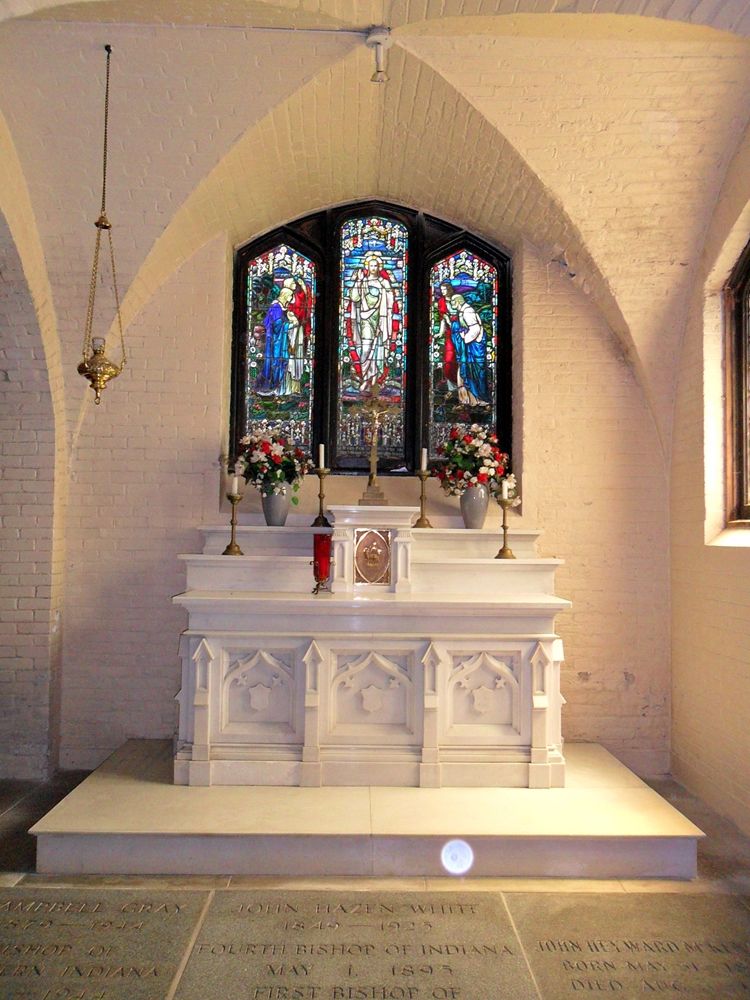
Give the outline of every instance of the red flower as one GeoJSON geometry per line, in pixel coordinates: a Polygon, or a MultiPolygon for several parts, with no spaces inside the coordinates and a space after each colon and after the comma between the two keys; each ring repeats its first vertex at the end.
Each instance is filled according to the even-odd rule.
{"type": "Polygon", "coordinates": [[[271,444],[267,441],[262,441],[260,445],[260,450],[264,452],[265,454],[269,454],[271,450],[271,444]]]}
{"type": "Polygon", "coordinates": [[[471,434],[465,434],[463,438],[463,442],[467,444],[471,444],[473,440],[471,434]]]}
{"type": "Polygon", "coordinates": [[[485,483],[489,480],[486,472],[481,469],[477,474],[477,481],[480,483],[485,483]]]}
{"type": "Polygon", "coordinates": [[[459,434],[458,430],[454,427],[452,427],[450,431],[450,440],[454,440],[458,438],[459,434]]]}
{"type": "Polygon", "coordinates": [[[280,465],[282,462],[282,456],[275,454],[271,456],[272,460],[275,464],[280,465]]]}

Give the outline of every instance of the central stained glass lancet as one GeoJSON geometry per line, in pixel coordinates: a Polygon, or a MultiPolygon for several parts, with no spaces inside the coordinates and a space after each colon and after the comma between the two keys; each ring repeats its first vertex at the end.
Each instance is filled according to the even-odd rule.
{"type": "Polygon", "coordinates": [[[283,243],[248,261],[247,268],[247,345],[245,433],[281,432],[302,447],[311,448],[312,386],[312,369],[314,354],[316,278],[315,264],[303,254],[283,243]]]}
{"type": "Polygon", "coordinates": [[[340,459],[366,459],[369,449],[366,433],[366,421],[358,408],[375,393],[387,406],[381,421],[378,451],[382,459],[403,462],[405,457],[404,418],[406,375],[406,341],[408,234],[405,225],[386,217],[369,216],[350,219],[341,228],[339,328],[338,349],[338,428],[337,451],[340,459]]]}

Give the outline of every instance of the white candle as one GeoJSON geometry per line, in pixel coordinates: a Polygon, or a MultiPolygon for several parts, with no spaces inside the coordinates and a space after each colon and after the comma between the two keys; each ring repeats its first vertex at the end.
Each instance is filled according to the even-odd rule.
{"type": "Polygon", "coordinates": [[[231,493],[234,495],[240,495],[240,485],[239,487],[240,477],[235,475],[232,480],[232,486],[231,493]]]}
{"type": "Polygon", "coordinates": [[[508,500],[509,496],[509,490],[507,480],[503,479],[501,486],[502,493],[501,494],[503,500],[508,500]]]}
{"type": "Polygon", "coordinates": [[[324,444],[319,444],[318,451],[318,466],[321,470],[325,467],[325,448],[324,444]]]}
{"type": "Polygon", "coordinates": [[[422,447],[421,452],[421,464],[420,468],[422,472],[427,470],[427,449],[422,447]]]}

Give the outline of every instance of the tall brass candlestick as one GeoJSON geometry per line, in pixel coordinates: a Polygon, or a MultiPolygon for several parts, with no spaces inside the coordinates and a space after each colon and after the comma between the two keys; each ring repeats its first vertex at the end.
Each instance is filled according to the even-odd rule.
{"type": "Polygon", "coordinates": [[[226,496],[232,505],[231,524],[231,537],[229,543],[222,554],[236,556],[244,555],[239,545],[236,541],[237,507],[242,498],[241,494],[227,493],[226,496]]]}
{"type": "Polygon", "coordinates": [[[420,480],[420,518],[415,522],[414,527],[421,528],[433,528],[425,513],[426,500],[425,495],[425,484],[431,473],[427,470],[418,470],[416,473],[420,480]]]}
{"type": "Polygon", "coordinates": [[[495,557],[497,559],[516,559],[514,554],[507,544],[508,529],[507,518],[507,511],[513,504],[513,500],[509,499],[499,499],[498,502],[501,506],[503,511],[502,522],[503,544],[495,557]]]}
{"type": "Polygon", "coordinates": [[[331,527],[330,523],[326,517],[324,511],[325,490],[324,489],[324,480],[331,471],[327,468],[319,467],[314,470],[319,479],[319,491],[318,495],[319,501],[319,512],[311,526],[324,527],[331,527]]]}

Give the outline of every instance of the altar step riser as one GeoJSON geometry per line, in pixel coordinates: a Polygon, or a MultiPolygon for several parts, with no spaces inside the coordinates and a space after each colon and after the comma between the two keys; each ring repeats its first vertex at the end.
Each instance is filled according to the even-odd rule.
{"type": "MultiPolygon", "coordinates": [[[[437,560],[491,558],[496,554],[501,543],[501,536],[498,530],[436,529],[412,529],[414,558],[437,560]]],[[[246,556],[260,555],[312,557],[314,529],[308,525],[287,524],[283,527],[271,527],[264,525],[240,525],[237,529],[237,541],[246,556]]],[[[509,533],[509,544],[517,559],[532,559],[536,557],[536,547],[539,531],[518,529],[509,533]]],[[[229,525],[202,528],[204,539],[203,554],[222,554],[229,540],[229,525]]]]}
{"type": "MultiPolygon", "coordinates": [[[[412,558],[411,566],[411,593],[471,595],[484,591],[495,598],[522,593],[554,594],[554,574],[559,563],[554,560],[515,561],[511,562],[462,560],[455,567],[445,562],[426,562],[412,558]]],[[[257,555],[250,557],[191,556],[188,563],[187,584],[189,590],[208,590],[218,592],[308,593],[314,584],[311,558],[307,556],[292,556],[269,563],[269,557],[257,555]]]]}
{"type": "MultiPolygon", "coordinates": [[[[414,877],[446,877],[440,856],[447,837],[408,836],[234,835],[158,835],[121,833],[109,835],[73,834],[37,836],[37,872],[50,874],[199,875],[414,877]]],[[[552,836],[525,837],[467,837],[475,857],[471,877],[662,878],[688,879],[696,877],[696,840],[681,838],[599,838],[552,836]]]]}

